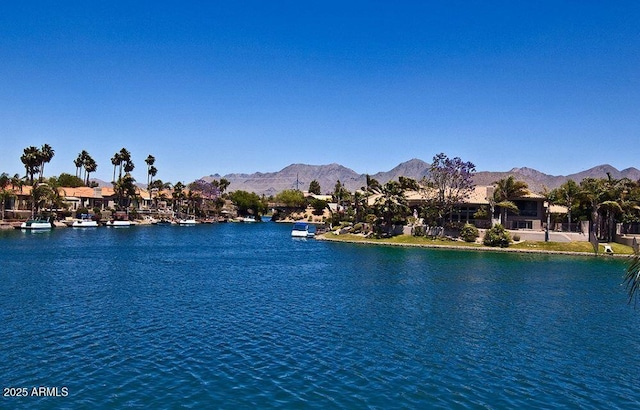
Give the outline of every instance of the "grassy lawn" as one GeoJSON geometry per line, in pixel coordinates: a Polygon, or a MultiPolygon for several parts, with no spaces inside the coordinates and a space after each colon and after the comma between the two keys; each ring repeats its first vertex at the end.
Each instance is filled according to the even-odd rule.
{"type": "MultiPolygon", "coordinates": [[[[482,247],[482,244],[448,240],[444,239],[435,239],[424,237],[417,237],[406,235],[401,235],[390,238],[377,239],[373,238],[365,238],[359,235],[348,234],[340,235],[336,235],[329,233],[325,235],[328,239],[340,241],[355,242],[367,242],[384,244],[411,245],[436,245],[462,247],[482,247]]],[[[540,251],[550,251],[573,252],[589,253],[593,254],[593,248],[590,242],[549,242],[523,241],[519,243],[510,245],[509,249],[516,249],[540,251]]],[[[615,255],[616,254],[633,254],[632,248],[628,246],[616,243],[609,243],[615,255]]],[[[604,246],[600,244],[600,253],[604,253],[604,246]]]]}
{"type": "Polygon", "coordinates": [[[376,239],[372,237],[364,238],[363,236],[350,234],[336,235],[329,233],[324,236],[332,240],[352,242],[366,242],[386,244],[398,244],[421,245],[443,245],[450,246],[473,247],[481,247],[481,244],[472,243],[468,243],[460,241],[455,241],[440,239],[434,239],[426,237],[418,237],[407,235],[401,235],[389,238],[376,239]]]}

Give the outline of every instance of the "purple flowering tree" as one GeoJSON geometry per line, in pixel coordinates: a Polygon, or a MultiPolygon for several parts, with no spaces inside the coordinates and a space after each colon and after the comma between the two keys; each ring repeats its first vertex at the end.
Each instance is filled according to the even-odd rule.
{"type": "Polygon", "coordinates": [[[467,199],[476,186],[472,180],[476,170],[473,163],[464,161],[458,157],[452,159],[443,153],[434,156],[429,171],[429,175],[423,183],[426,187],[423,191],[423,195],[428,201],[437,218],[440,225],[443,225],[445,216],[451,216],[454,207],[467,199]]]}

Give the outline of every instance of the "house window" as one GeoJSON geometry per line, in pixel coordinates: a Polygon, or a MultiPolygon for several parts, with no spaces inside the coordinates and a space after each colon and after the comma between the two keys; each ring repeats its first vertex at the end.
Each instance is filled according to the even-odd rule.
{"type": "Polygon", "coordinates": [[[538,202],[534,201],[525,201],[521,200],[519,201],[514,201],[519,210],[519,215],[527,217],[538,217],[538,202]]]}

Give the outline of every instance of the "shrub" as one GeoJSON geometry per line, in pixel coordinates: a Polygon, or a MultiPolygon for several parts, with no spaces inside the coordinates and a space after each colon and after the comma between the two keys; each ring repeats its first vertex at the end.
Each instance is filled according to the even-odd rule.
{"type": "Polygon", "coordinates": [[[425,227],[421,225],[417,225],[419,226],[414,226],[412,230],[413,236],[425,236],[426,232],[425,227]]]}
{"type": "Polygon", "coordinates": [[[82,214],[89,214],[89,212],[88,208],[84,207],[83,207],[76,209],[76,217],[79,218],[80,218],[82,214]]]}
{"type": "Polygon", "coordinates": [[[517,242],[520,241],[521,238],[520,237],[518,234],[514,234],[513,239],[513,241],[517,242]]]}
{"type": "Polygon", "coordinates": [[[484,237],[483,241],[484,245],[488,246],[497,247],[497,246],[504,247],[508,247],[511,241],[510,235],[501,224],[495,224],[492,228],[487,230],[484,237]]]}
{"type": "Polygon", "coordinates": [[[460,233],[460,237],[466,242],[475,242],[475,241],[479,236],[479,232],[477,228],[473,225],[467,223],[461,228],[460,233]]]}

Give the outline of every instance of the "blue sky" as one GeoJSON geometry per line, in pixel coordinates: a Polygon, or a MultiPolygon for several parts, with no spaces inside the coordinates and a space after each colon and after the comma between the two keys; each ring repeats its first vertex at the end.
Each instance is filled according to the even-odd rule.
{"type": "Polygon", "coordinates": [[[205,175],[276,171],[292,163],[322,164],[339,163],[364,174],[384,171],[415,157],[429,162],[439,151],[475,163],[478,170],[504,171],[525,165],[553,175],[573,173],[606,162],[620,169],[640,165],[640,2],[543,1],[339,2],[328,1],[146,2],[29,1],[0,4],[0,172],[24,173],[19,158],[25,146],[51,144],[56,153],[45,174],[74,173],[73,160],[83,148],[98,162],[97,178],[111,180],[110,156],[124,146],[132,152],[137,181],[146,182],[145,156],[155,155],[159,179],[188,182],[205,175]]]}

